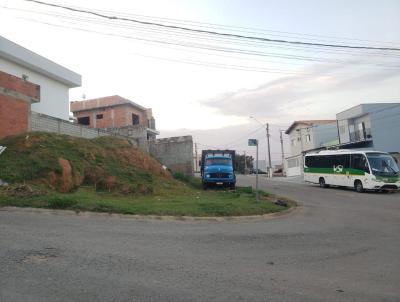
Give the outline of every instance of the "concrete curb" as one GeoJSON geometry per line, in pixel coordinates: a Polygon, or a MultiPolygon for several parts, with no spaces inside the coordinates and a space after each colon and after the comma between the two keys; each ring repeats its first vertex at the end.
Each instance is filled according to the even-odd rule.
{"type": "Polygon", "coordinates": [[[115,213],[105,213],[93,212],[66,210],[36,208],[8,207],[1,207],[0,211],[2,211],[32,213],[37,213],[51,215],[67,215],[85,217],[108,217],[122,219],[129,219],[159,221],[169,221],[192,222],[202,221],[207,222],[248,222],[273,219],[287,217],[293,215],[301,210],[303,207],[296,203],[297,204],[288,209],[280,212],[266,214],[262,215],[242,216],[209,217],[179,216],[144,215],[121,214],[115,213]]]}

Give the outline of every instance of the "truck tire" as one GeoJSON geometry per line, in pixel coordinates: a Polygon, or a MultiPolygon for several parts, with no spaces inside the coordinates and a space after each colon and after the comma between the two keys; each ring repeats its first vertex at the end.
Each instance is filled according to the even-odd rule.
{"type": "Polygon", "coordinates": [[[202,184],[203,190],[207,190],[208,188],[208,184],[204,182],[202,184]]]}

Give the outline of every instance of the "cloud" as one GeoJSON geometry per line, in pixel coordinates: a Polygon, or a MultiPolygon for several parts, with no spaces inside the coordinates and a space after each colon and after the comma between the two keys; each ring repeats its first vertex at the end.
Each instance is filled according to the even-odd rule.
{"type": "MultiPolygon", "coordinates": [[[[305,75],[288,76],[264,84],[252,89],[242,89],[226,93],[201,102],[203,105],[213,108],[222,114],[236,116],[249,116],[253,115],[275,122],[283,120],[286,122],[303,117],[312,117],[313,113],[320,112],[322,104],[325,110],[325,114],[333,118],[340,103],[344,109],[365,101],[365,91],[381,91],[382,98],[374,101],[380,101],[387,96],[387,90],[391,90],[390,96],[400,98],[400,90],[384,82],[399,76],[398,69],[389,69],[377,71],[373,68],[363,69],[352,64],[345,65],[341,64],[329,68],[325,66],[314,66],[305,70],[305,75]],[[342,94],[347,91],[352,98],[349,105],[349,100],[342,94]],[[341,99],[337,99],[337,95],[341,95],[341,99]]],[[[315,116],[316,119],[321,117],[315,116]]]]}

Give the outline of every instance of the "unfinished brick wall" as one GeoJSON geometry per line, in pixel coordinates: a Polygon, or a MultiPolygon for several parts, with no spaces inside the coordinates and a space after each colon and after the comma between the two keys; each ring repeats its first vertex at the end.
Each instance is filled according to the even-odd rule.
{"type": "Polygon", "coordinates": [[[148,127],[147,116],[147,112],[139,110],[129,105],[124,104],[122,105],[118,105],[105,108],[97,108],[81,111],[74,112],[74,116],[78,119],[84,117],[89,117],[90,123],[88,126],[92,128],[119,128],[128,126],[132,125],[132,114],[138,115],[140,124],[145,127],[148,127]]]}
{"type": "Polygon", "coordinates": [[[26,81],[22,79],[4,72],[0,71],[0,139],[9,136],[27,132],[29,129],[29,122],[31,103],[40,101],[40,86],[26,81]]]}

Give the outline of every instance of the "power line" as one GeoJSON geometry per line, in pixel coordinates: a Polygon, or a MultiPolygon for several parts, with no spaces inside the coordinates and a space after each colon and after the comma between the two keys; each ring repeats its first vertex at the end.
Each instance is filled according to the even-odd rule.
{"type": "MultiPolygon", "coordinates": [[[[352,62],[322,58],[308,57],[306,56],[290,55],[278,53],[270,53],[247,50],[214,46],[207,45],[195,43],[161,39],[161,40],[145,38],[135,37],[127,35],[108,33],[92,30],[85,28],[69,27],[69,26],[53,24],[46,22],[41,22],[36,20],[21,18],[32,22],[40,23],[52,26],[65,28],[82,31],[100,34],[104,35],[120,37],[130,39],[139,40],[143,42],[153,43],[157,43],[169,45],[175,45],[179,47],[190,48],[198,48],[204,50],[208,50],[221,52],[225,52],[243,55],[257,56],[297,60],[318,62],[333,63],[360,64],[366,64],[376,66],[383,68],[399,68],[395,65],[373,64],[362,62],[352,62]]],[[[270,72],[270,70],[262,70],[262,72],[270,72]]],[[[257,71],[250,67],[251,71],[257,71]]],[[[178,50],[185,51],[184,49],[180,49],[178,50]]],[[[198,62],[194,64],[198,66],[198,62]]],[[[278,64],[280,62],[272,62],[278,64]]],[[[210,55],[216,55],[214,54],[207,54],[210,55]]],[[[185,63],[191,63],[189,62],[182,62],[185,63]]],[[[283,63],[287,65],[287,62],[283,63]]],[[[238,69],[236,68],[230,68],[233,69],[238,69]]]]}
{"type": "Polygon", "coordinates": [[[188,27],[174,25],[170,25],[157,22],[144,21],[136,19],[114,16],[110,16],[105,14],[92,11],[85,9],[77,9],[72,7],[50,3],[45,2],[36,0],[25,0],[23,1],[36,3],[42,5],[59,8],[76,12],[90,14],[98,17],[105,18],[111,20],[118,20],[136,23],[139,24],[159,27],[162,28],[167,28],[190,32],[214,35],[226,37],[238,38],[243,39],[266,42],[272,42],[296,45],[306,45],[324,47],[338,48],[357,49],[375,50],[390,51],[400,51],[400,48],[390,47],[380,47],[360,46],[356,46],[340,44],[334,44],[316,43],[297,41],[292,41],[280,39],[273,39],[261,37],[220,32],[208,30],[190,28],[188,27]]]}

